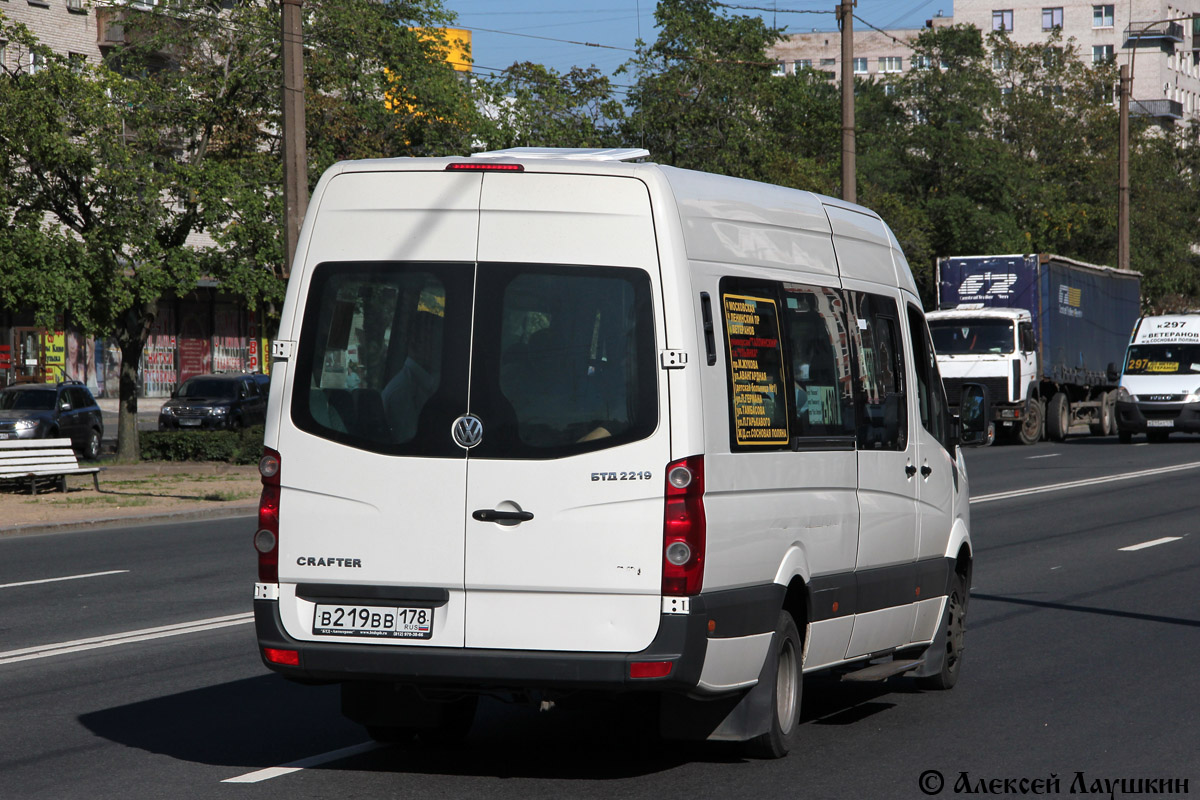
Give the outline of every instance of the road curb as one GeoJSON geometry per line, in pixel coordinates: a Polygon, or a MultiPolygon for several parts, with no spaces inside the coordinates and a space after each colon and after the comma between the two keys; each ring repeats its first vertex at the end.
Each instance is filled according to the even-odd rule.
{"type": "MultiPolygon", "coordinates": [[[[152,514],[98,518],[59,522],[38,522],[0,528],[0,537],[62,532],[82,529],[101,528],[109,528],[122,525],[135,526],[162,524],[251,516],[257,511],[257,503],[237,506],[229,506],[213,509],[198,509],[152,514]]],[[[248,535],[254,531],[251,525],[247,530],[248,535]]]]}

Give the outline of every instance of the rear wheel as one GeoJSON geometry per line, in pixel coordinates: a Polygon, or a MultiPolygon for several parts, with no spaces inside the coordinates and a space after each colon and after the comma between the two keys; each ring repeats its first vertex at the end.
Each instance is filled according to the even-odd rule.
{"type": "Polygon", "coordinates": [[[965,638],[965,623],[968,595],[966,576],[956,571],[949,596],[947,597],[945,617],[938,631],[938,638],[931,644],[931,648],[944,647],[945,653],[940,673],[917,679],[917,685],[922,688],[936,690],[949,690],[956,684],[960,670],[965,638]]]}
{"type": "Polygon", "coordinates": [[[1068,400],[1066,394],[1062,392],[1057,392],[1050,398],[1046,413],[1046,435],[1050,440],[1058,442],[1064,441],[1068,434],[1070,423],[1070,412],[1068,400]]]}
{"type": "Polygon", "coordinates": [[[747,742],[747,752],[754,757],[775,759],[787,755],[794,741],[799,722],[802,694],[802,652],[801,639],[791,614],[784,610],[780,616],[772,642],[773,671],[768,669],[768,675],[774,674],[774,687],[770,731],[747,742]]]}

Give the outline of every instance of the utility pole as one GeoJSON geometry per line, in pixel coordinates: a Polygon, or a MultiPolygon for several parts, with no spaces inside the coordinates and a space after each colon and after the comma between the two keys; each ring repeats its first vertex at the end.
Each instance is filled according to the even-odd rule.
{"type": "Polygon", "coordinates": [[[283,167],[286,253],[282,276],[288,278],[307,204],[306,126],[305,121],[302,18],[301,13],[302,0],[281,0],[281,19],[283,86],[283,167]]]}
{"type": "Polygon", "coordinates": [[[841,26],[841,50],[842,68],[841,73],[842,111],[842,199],[851,202],[856,202],[855,112],[854,84],[853,9],[858,0],[841,0],[837,10],[837,17],[841,26]]]}
{"type": "Polygon", "coordinates": [[[1118,186],[1118,266],[1121,269],[1130,269],[1130,188],[1129,165],[1129,110],[1131,90],[1131,78],[1129,65],[1121,65],[1119,71],[1119,138],[1118,153],[1119,163],[1118,186]]]}

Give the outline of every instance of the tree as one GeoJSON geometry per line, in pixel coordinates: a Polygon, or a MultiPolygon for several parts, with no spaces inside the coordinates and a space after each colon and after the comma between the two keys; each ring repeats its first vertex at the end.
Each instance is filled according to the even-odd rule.
{"type": "MultiPolygon", "coordinates": [[[[137,368],[162,298],[191,291],[205,275],[244,297],[251,309],[282,298],[279,3],[238,3],[227,9],[199,0],[164,4],[150,11],[131,6],[120,12],[127,41],[102,66],[78,65],[42,46],[26,28],[0,20],[0,40],[40,53],[46,66],[36,72],[8,72],[0,84],[0,299],[14,307],[34,308],[44,322],[63,310],[84,333],[115,336],[123,357],[119,387],[118,457],[137,458],[137,368]]],[[[426,31],[448,19],[435,0],[404,3],[343,0],[309,8],[308,131],[311,181],[334,160],[383,155],[428,154],[469,141],[474,118],[465,88],[442,58],[440,35],[426,31]],[[389,92],[402,92],[403,102],[385,103],[389,92]]]]}
{"type": "Polygon", "coordinates": [[[478,96],[484,110],[479,135],[488,150],[523,146],[556,147],[615,147],[624,144],[619,127],[625,115],[624,109],[616,98],[611,81],[594,66],[587,68],[574,67],[564,75],[542,65],[524,62],[512,64],[494,80],[478,80],[478,96]]]}

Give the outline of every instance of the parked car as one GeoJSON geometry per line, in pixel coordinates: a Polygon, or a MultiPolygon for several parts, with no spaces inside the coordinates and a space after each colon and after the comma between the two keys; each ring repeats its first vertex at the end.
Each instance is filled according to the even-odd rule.
{"type": "Polygon", "coordinates": [[[68,438],[85,459],[97,459],[103,434],[102,413],[87,386],[77,380],[54,384],[28,384],[11,386],[0,391],[0,440],[46,438],[68,438]]]}
{"type": "Polygon", "coordinates": [[[217,374],[195,376],[187,380],[173,392],[171,398],[160,409],[158,430],[191,429],[236,429],[265,422],[266,393],[259,388],[259,384],[251,374],[217,374]]]}

